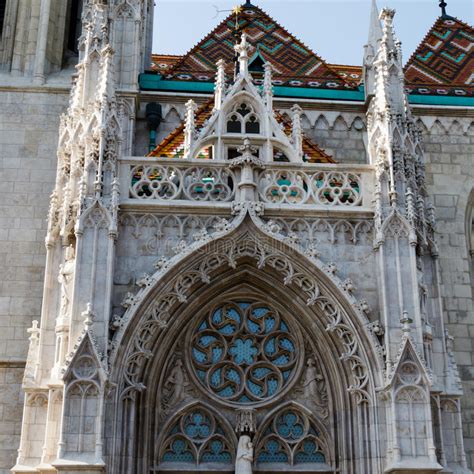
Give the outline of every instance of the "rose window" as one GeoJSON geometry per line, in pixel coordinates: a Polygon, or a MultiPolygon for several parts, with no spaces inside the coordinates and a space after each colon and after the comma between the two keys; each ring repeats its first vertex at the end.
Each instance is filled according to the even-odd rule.
{"type": "Polygon", "coordinates": [[[235,404],[251,404],[264,402],[273,398],[288,388],[300,363],[298,332],[295,328],[290,331],[289,326],[279,313],[264,303],[238,301],[226,303],[214,309],[201,319],[190,338],[190,360],[193,371],[202,386],[214,396],[221,400],[235,404]]]}

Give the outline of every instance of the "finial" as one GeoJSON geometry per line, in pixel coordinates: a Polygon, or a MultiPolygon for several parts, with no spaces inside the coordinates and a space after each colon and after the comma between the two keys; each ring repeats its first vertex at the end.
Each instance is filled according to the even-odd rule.
{"type": "Polygon", "coordinates": [[[84,325],[87,331],[92,326],[93,322],[95,316],[92,310],[92,305],[89,301],[86,306],[86,311],[82,312],[82,316],[84,319],[84,325]]]}
{"type": "Polygon", "coordinates": [[[273,96],[272,73],[272,65],[267,61],[264,65],[264,79],[263,90],[265,102],[267,109],[267,111],[272,112],[273,108],[273,96]]]}
{"type": "Polygon", "coordinates": [[[186,158],[190,151],[195,138],[196,133],[195,114],[198,107],[194,101],[191,98],[186,104],[186,110],[185,131],[184,155],[186,158]]]}
{"type": "Polygon", "coordinates": [[[239,74],[245,77],[248,73],[249,49],[249,45],[247,41],[247,37],[246,33],[242,33],[241,40],[240,44],[237,44],[234,48],[238,56],[239,68],[239,74]]]}
{"type": "Polygon", "coordinates": [[[413,321],[410,317],[409,319],[408,313],[407,311],[403,311],[402,319],[400,321],[402,325],[402,332],[405,334],[409,334],[411,331],[411,325],[413,322],[413,321]]]}
{"type": "Polygon", "coordinates": [[[251,0],[246,0],[246,4],[245,2],[244,7],[254,7],[254,6],[251,2],[251,0]]]}
{"type": "Polygon", "coordinates": [[[446,11],[447,3],[445,0],[440,0],[440,1],[439,5],[442,11],[442,17],[444,17],[448,16],[446,11]]]}
{"type": "Polygon", "coordinates": [[[225,62],[222,58],[217,63],[217,71],[215,85],[215,109],[220,109],[222,104],[225,93],[226,86],[225,67],[225,62]]]}

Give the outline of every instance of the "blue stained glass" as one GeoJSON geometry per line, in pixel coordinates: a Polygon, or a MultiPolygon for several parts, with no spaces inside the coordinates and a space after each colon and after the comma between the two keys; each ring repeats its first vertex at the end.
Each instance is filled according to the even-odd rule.
{"type": "Polygon", "coordinates": [[[210,335],[205,335],[201,337],[200,337],[198,342],[199,342],[200,345],[204,347],[207,347],[212,343],[218,340],[216,336],[210,335]]]}
{"type": "Polygon", "coordinates": [[[282,355],[272,361],[274,364],[279,366],[288,364],[290,360],[288,356],[286,355],[282,355]]]}
{"type": "Polygon", "coordinates": [[[207,438],[211,434],[210,429],[210,422],[205,415],[200,412],[194,412],[191,416],[191,420],[187,423],[184,430],[186,435],[192,438],[207,438]]]}
{"type": "Polygon", "coordinates": [[[325,463],[325,458],[324,454],[317,450],[318,449],[316,443],[312,440],[305,440],[303,444],[300,449],[295,455],[295,463],[325,463]]]}
{"type": "Polygon", "coordinates": [[[286,332],[290,332],[289,331],[288,327],[285,322],[281,321],[280,326],[280,331],[286,332]]]}
{"type": "Polygon", "coordinates": [[[229,335],[233,334],[236,330],[236,325],[234,324],[228,324],[219,329],[219,333],[223,334],[224,335],[229,335]]]}
{"type": "Polygon", "coordinates": [[[262,390],[261,386],[257,385],[250,380],[248,382],[248,387],[253,395],[260,397],[262,394],[262,390]]]}
{"type": "Polygon", "coordinates": [[[265,443],[264,448],[259,454],[256,460],[261,463],[271,463],[288,462],[288,458],[287,453],[283,450],[278,441],[271,439],[265,443]]]}
{"type": "Polygon", "coordinates": [[[258,367],[252,371],[252,374],[259,379],[260,379],[272,372],[272,371],[270,368],[266,367],[258,367]]]}
{"type": "Polygon", "coordinates": [[[268,356],[272,356],[275,353],[276,349],[275,338],[270,338],[272,339],[269,339],[265,346],[265,352],[268,356]]]}
{"type": "Polygon", "coordinates": [[[280,339],[280,345],[285,349],[292,352],[294,351],[294,346],[292,342],[288,339],[286,338],[284,339],[280,339]]]}
{"type": "Polygon", "coordinates": [[[223,354],[223,348],[221,347],[214,347],[212,350],[212,362],[214,363],[218,362],[221,358],[223,354]]]}
{"type": "Polygon", "coordinates": [[[224,398],[229,398],[233,396],[235,392],[235,391],[230,385],[224,388],[224,389],[217,392],[219,396],[223,397],[224,398]]]}
{"type": "Polygon", "coordinates": [[[257,402],[275,396],[290,379],[296,368],[297,358],[295,341],[286,323],[280,320],[278,313],[266,306],[244,301],[232,302],[219,307],[206,316],[206,323],[201,323],[191,351],[196,373],[207,389],[218,396],[237,403],[245,404],[257,402]],[[269,363],[269,367],[261,367],[261,362],[269,363]],[[236,366],[243,368],[243,374],[236,366]]]}
{"type": "Polygon", "coordinates": [[[193,348],[192,351],[193,356],[196,361],[200,363],[205,363],[207,358],[205,353],[202,352],[195,348],[193,348]]]}
{"type": "Polygon", "coordinates": [[[239,302],[238,305],[240,308],[245,310],[246,309],[250,306],[250,303],[246,302],[239,302]]]}
{"type": "Polygon", "coordinates": [[[256,356],[259,350],[255,347],[252,339],[236,339],[232,345],[229,350],[229,354],[233,356],[235,362],[240,365],[243,364],[247,364],[249,365],[253,363],[256,356]]]}
{"type": "Polygon", "coordinates": [[[234,369],[228,369],[226,373],[226,377],[227,379],[235,382],[240,385],[241,379],[238,371],[234,369]]]}
{"type": "Polygon", "coordinates": [[[222,313],[221,308],[219,308],[213,313],[212,318],[212,322],[215,324],[217,324],[221,322],[222,320],[222,313]]]}
{"type": "Polygon", "coordinates": [[[238,399],[239,402],[243,404],[250,403],[253,401],[246,395],[244,395],[242,396],[238,399]]]}
{"type": "Polygon", "coordinates": [[[275,327],[275,318],[271,317],[267,317],[265,320],[265,333],[268,333],[272,331],[275,327]]]}
{"type": "Polygon", "coordinates": [[[277,428],[278,434],[284,438],[296,440],[304,435],[304,427],[302,423],[298,418],[296,414],[290,411],[286,411],[284,415],[279,418],[277,424],[277,428]]]}
{"type": "Polygon", "coordinates": [[[202,457],[202,462],[212,462],[229,463],[232,461],[232,457],[228,451],[224,451],[224,445],[222,441],[218,439],[213,439],[207,446],[208,451],[205,452],[202,457]]]}
{"type": "Polygon", "coordinates": [[[169,451],[164,454],[163,459],[164,462],[194,462],[194,458],[193,454],[189,449],[185,440],[177,439],[172,442],[171,446],[172,452],[169,451]]]}
{"type": "Polygon", "coordinates": [[[201,370],[197,370],[197,374],[200,379],[203,380],[204,380],[206,376],[206,372],[201,370]]]}
{"type": "Polygon", "coordinates": [[[265,307],[257,307],[259,308],[254,308],[252,312],[257,318],[260,318],[270,311],[269,310],[269,309],[265,307]]]}
{"type": "Polygon", "coordinates": [[[268,389],[268,393],[270,396],[274,395],[277,391],[279,387],[279,384],[277,379],[273,378],[267,382],[268,389]]]}
{"type": "Polygon", "coordinates": [[[214,387],[218,387],[220,385],[221,379],[221,369],[219,368],[215,370],[214,370],[211,376],[211,383],[214,387]]]}
{"type": "Polygon", "coordinates": [[[260,326],[254,322],[250,320],[248,320],[247,323],[248,328],[252,334],[259,334],[260,332],[260,326]]]}

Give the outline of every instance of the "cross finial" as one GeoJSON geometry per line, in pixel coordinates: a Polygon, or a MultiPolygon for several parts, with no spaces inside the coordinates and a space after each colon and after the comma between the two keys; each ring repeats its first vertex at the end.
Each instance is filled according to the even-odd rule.
{"type": "Polygon", "coordinates": [[[439,5],[442,11],[442,17],[444,17],[448,16],[446,11],[447,3],[445,0],[440,0],[440,1],[439,5]]]}

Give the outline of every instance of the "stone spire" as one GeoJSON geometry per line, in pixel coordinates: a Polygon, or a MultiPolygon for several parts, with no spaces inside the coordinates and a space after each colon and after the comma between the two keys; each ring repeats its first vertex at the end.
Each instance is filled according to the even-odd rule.
{"type": "Polygon", "coordinates": [[[225,65],[225,61],[221,58],[217,63],[217,69],[215,85],[215,109],[219,110],[221,107],[224,98],[226,87],[225,65]]]}
{"type": "Polygon", "coordinates": [[[381,42],[383,35],[383,33],[376,0],[372,0],[371,14],[370,17],[368,41],[364,48],[364,59],[363,59],[365,83],[365,90],[366,98],[374,94],[374,72],[373,63],[381,42]]]}

